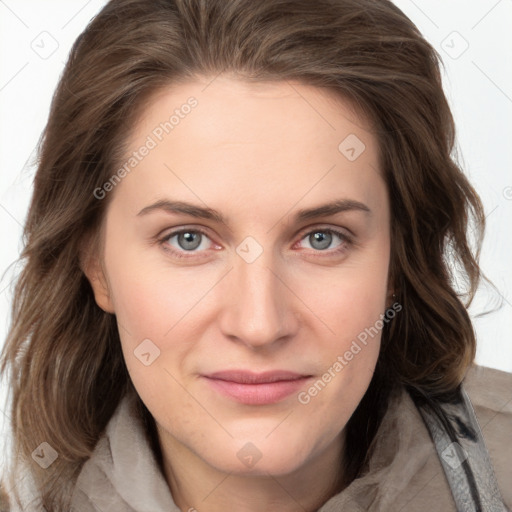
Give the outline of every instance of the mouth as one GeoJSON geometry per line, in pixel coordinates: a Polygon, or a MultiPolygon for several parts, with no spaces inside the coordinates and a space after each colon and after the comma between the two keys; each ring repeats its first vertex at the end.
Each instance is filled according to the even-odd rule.
{"type": "Polygon", "coordinates": [[[240,403],[251,405],[263,405],[277,403],[299,390],[312,376],[281,370],[257,373],[241,370],[229,370],[215,373],[203,376],[210,386],[219,393],[240,403]]]}

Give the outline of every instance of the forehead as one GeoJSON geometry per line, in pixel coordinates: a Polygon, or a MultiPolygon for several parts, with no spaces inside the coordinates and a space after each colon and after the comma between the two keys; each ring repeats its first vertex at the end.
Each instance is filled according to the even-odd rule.
{"type": "Polygon", "coordinates": [[[133,152],[146,145],[152,148],[137,162],[129,176],[118,189],[130,187],[131,194],[155,200],[164,189],[181,191],[191,199],[208,198],[223,191],[230,200],[245,205],[250,197],[254,206],[270,201],[283,202],[283,194],[291,204],[307,193],[310,202],[325,198],[326,194],[344,195],[365,202],[384,185],[379,170],[377,142],[367,121],[355,111],[351,103],[336,96],[332,91],[289,81],[267,82],[248,82],[222,76],[177,84],[161,90],[151,98],[132,130],[126,162],[133,152]]]}
{"type": "Polygon", "coordinates": [[[267,142],[279,143],[273,137],[275,130],[279,130],[280,140],[297,139],[299,134],[313,143],[321,139],[330,144],[347,130],[358,131],[365,138],[369,138],[372,128],[370,122],[362,116],[362,111],[357,112],[352,102],[336,94],[330,89],[322,88],[291,81],[251,82],[222,75],[212,78],[205,78],[178,84],[160,90],[150,98],[132,133],[131,142],[157,129],[159,125],[171,120],[172,139],[182,142],[191,136],[187,126],[205,142],[222,143],[250,142],[248,135],[262,141],[267,134],[267,142]],[[196,105],[189,109],[187,104],[193,98],[196,105]],[[180,122],[189,117],[187,122],[180,122]]]}

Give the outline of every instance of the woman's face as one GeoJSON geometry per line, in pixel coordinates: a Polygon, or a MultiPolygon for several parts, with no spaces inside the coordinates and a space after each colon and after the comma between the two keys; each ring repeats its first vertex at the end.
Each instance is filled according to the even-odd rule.
{"type": "Polygon", "coordinates": [[[382,316],[389,301],[388,272],[390,249],[390,226],[387,190],[380,171],[376,140],[365,123],[345,104],[317,88],[288,82],[249,84],[224,76],[178,85],[156,96],[134,129],[124,171],[112,170],[116,177],[95,194],[99,197],[112,194],[103,227],[104,245],[103,258],[104,274],[89,274],[99,306],[116,314],[125,362],[139,395],[155,419],[165,453],[181,450],[225,472],[279,475],[289,473],[342,444],[344,427],[369,386],[379,353],[382,316]],[[263,372],[292,372],[269,375],[275,383],[247,383],[253,378],[263,380],[263,372]]]}

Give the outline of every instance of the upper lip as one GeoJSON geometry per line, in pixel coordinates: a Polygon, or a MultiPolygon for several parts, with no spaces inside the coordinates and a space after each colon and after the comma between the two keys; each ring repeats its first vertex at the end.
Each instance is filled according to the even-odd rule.
{"type": "Polygon", "coordinates": [[[296,380],[301,378],[310,377],[310,375],[306,375],[284,370],[280,370],[268,371],[260,373],[244,370],[225,370],[206,375],[204,377],[215,379],[222,380],[244,384],[248,384],[269,383],[281,381],[287,381],[296,380]]]}

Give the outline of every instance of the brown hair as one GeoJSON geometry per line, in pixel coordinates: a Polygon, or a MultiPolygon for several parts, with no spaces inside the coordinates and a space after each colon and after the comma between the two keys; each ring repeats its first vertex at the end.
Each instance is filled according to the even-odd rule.
{"type": "Polygon", "coordinates": [[[353,478],[361,472],[368,449],[385,407],[376,408],[390,387],[401,384],[413,386],[434,397],[458,387],[475,355],[475,335],[462,297],[455,291],[448,259],[455,259],[457,271],[467,281],[466,297],[470,302],[479,280],[478,253],[485,224],[480,200],[454,159],[454,123],[441,83],[439,54],[426,41],[412,22],[388,0],[111,0],[76,40],[52,101],[49,119],[41,141],[33,196],[25,228],[24,267],[15,290],[11,327],[2,355],[0,372],[11,371],[13,450],[26,463],[39,490],[43,506],[50,510],[67,510],[71,483],[88,457],[124,393],[133,389],[122,355],[115,316],[102,311],[95,302],[91,287],[80,267],[79,250],[86,235],[98,232],[109,199],[97,200],[92,192],[106,182],[122,160],[128,136],[148,100],[159,90],[175,83],[230,72],[247,81],[292,80],[327,89],[349,101],[370,119],[379,142],[382,170],[390,193],[392,241],[390,275],[403,310],[383,332],[382,347],[373,381],[347,427],[351,452],[345,473],[353,478]],[[31,452],[46,440],[60,455],[46,471],[31,461],[31,452]],[[471,251],[467,233],[469,220],[475,220],[476,255],[471,251]]]}

